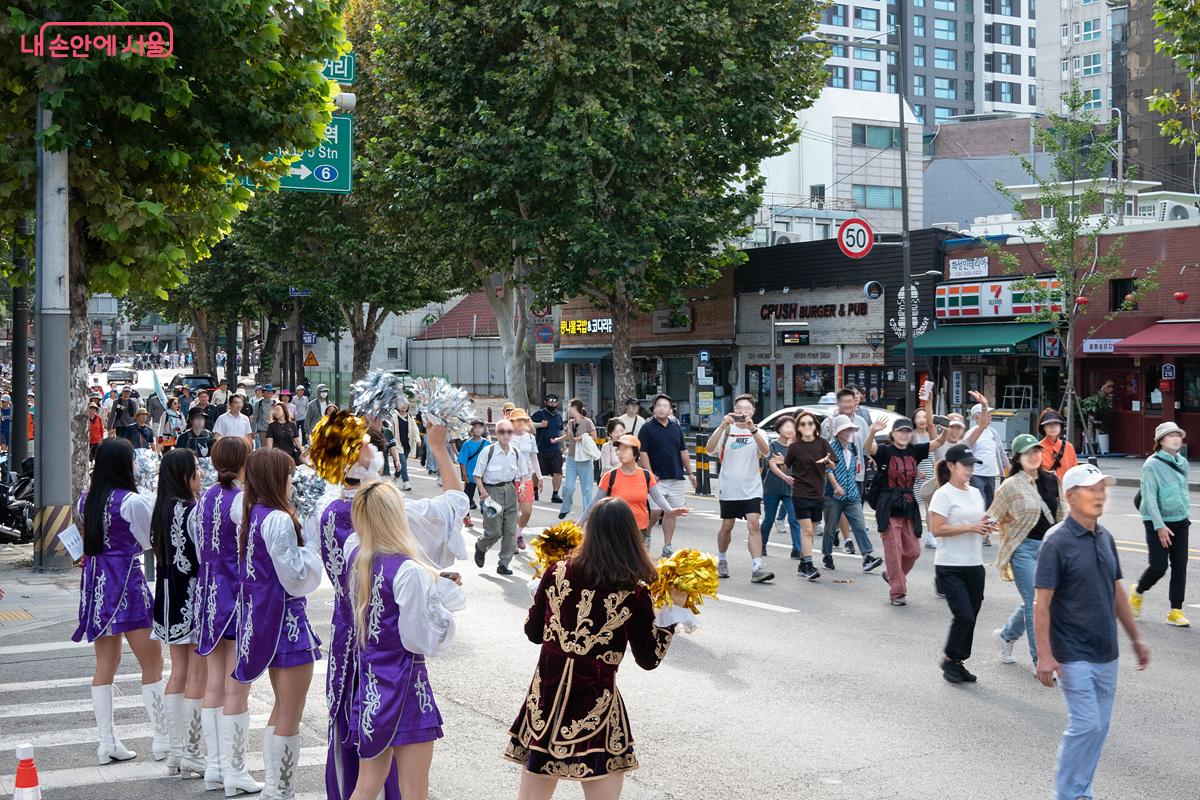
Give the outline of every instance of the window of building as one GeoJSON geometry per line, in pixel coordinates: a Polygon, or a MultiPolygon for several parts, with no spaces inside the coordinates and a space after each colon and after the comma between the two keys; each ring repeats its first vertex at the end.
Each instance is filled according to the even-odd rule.
{"type": "Polygon", "coordinates": [[[857,60],[879,62],[879,53],[880,51],[872,49],[855,47],[853,50],[853,57],[857,60]]]}
{"type": "Polygon", "coordinates": [[[835,88],[847,88],[847,70],[846,66],[828,65],[829,75],[828,86],[835,88]]]}
{"type": "Polygon", "coordinates": [[[1017,84],[1009,82],[997,82],[998,90],[997,102],[1012,103],[1017,102],[1016,97],[1016,90],[1017,84]]]}
{"type": "Polygon", "coordinates": [[[954,12],[957,11],[957,5],[956,0],[934,0],[933,7],[937,10],[954,12]]]}
{"type": "Polygon", "coordinates": [[[898,187],[856,184],[852,186],[852,197],[857,207],[862,208],[889,209],[898,209],[902,207],[902,193],[898,187]]]}
{"type": "Polygon", "coordinates": [[[1098,87],[1090,89],[1084,89],[1083,94],[1085,98],[1085,102],[1083,106],[1083,110],[1100,110],[1103,105],[1102,89],[1098,87]]]}
{"type": "Polygon", "coordinates": [[[938,106],[935,109],[935,122],[943,122],[947,121],[957,113],[953,108],[938,106]]]}
{"type": "Polygon", "coordinates": [[[1036,77],[1036,56],[1030,55],[1027,58],[1028,72],[1029,77],[1036,77]]]}
{"type": "Polygon", "coordinates": [[[926,35],[925,15],[914,15],[913,20],[913,36],[924,38],[926,35]]]}
{"type": "Polygon", "coordinates": [[[390,360],[395,360],[399,359],[399,347],[387,347],[387,358],[390,360]]]}
{"type": "Polygon", "coordinates": [[[860,29],[873,30],[879,30],[879,12],[877,9],[856,7],[854,10],[854,23],[853,27],[860,29]]]}
{"type": "Polygon", "coordinates": [[[1195,412],[1200,411],[1200,360],[1180,358],[1178,366],[1179,377],[1179,388],[1177,396],[1181,396],[1181,410],[1187,412],[1195,412]]]}
{"type": "MultiPolygon", "coordinates": [[[[1125,303],[1125,297],[1133,293],[1135,288],[1135,281],[1131,278],[1109,279],[1110,295],[1109,311],[1113,312],[1123,310],[1125,303]]],[[[1136,309],[1136,303],[1131,307],[1136,309]]]]}
{"type": "Polygon", "coordinates": [[[895,51],[887,51],[887,64],[891,66],[896,66],[896,57],[897,55],[895,51]]]}
{"type": "Polygon", "coordinates": [[[1060,64],[1061,76],[1065,78],[1069,77],[1070,73],[1070,61],[1067,57],[1063,59],[1061,59],[1060,64]]]}
{"type": "Polygon", "coordinates": [[[922,97],[926,95],[926,79],[924,75],[917,74],[913,76],[913,93],[915,96],[922,97]]]}
{"type": "Polygon", "coordinates": [[[857,90],[870,91],[874,91],[878,92],[880,88],[879,76],[880,74],[878,70],[855,68],[853,88],[857,90]]]}
{"type": "Polygon", "coordinates": [[[889,30],[896,28],[897,19],[895,13],[888,13],[887,18],[887,24],[889,30]]]}
{"type": "Polygon", "coordinates": [[[1060,28],[1060,39],[1062,43],[1066,43],[1070,34],[1069,26],[1067,24],[1063,24],[1060,28]]]}
{"type": "Polygon", "coordinates": [[[1087,76],[1100,75],[1103,69],[1102,58],[1102,53],[1098,52],[1082,55],[1082,75],[1087,76]]]}
{"type": "MultiPolygon", "coordinates": [[[[1028,0],[1027,6],[1028,10],[1028,18],[1032,20],[1032,19],[1036,19],[1036,0],[1028,0]]],[[[1030,42],[1033,41],[1031,36],[1030,42]]],[[[1031,27],[1031,31],[1033,30],[1031,27]]]]}
{"type": "Polygon", "coordinates": [[[827,25],[843,27],[847,26],[847,6],[843,4],[832,4],[824,8],[821,13],[821,22],[827,25]]]}
{"type": "Polygon", "coordinates": [[[926,63],[926,49],[924,45],[913,45],[913,66],[918,67],[925,67],[926,63]]]}
{"type": "Polygon", "coordinates": [[[925,4],[925,0],[914,0],[913,5],[915,7],[924,7],[926,3],[925,4]]]}
{"type": "Polygon", "coordinates": [[[1015,25],[1005,24],[1000,24],[996,26],[997,28],[997,42],[1001,44],[1016,46],[1020,45],[1020,27],[1015,25]]]}
{"type": "Polygon", "coordinates": [[[914,115],[919,123],[923,125],[925,121],[925,105],[921,104],[915,104],[912,106],[914,115]]]}
{"type": "Polygon", "coordinates": [[[997,53],[999,62],[997,71],[1002,74],[1013,75],[1020,74],[1020,56],[1012,53],[997,53]]]}
{"type": "MultiPolygon", "coordinates": [[[[832,57],[846,58],[848,50],[845,44],[837,43],[830,43],[832,57]]],[[[848,37],[839,35],[831,35],[825,38],[827,38],[836,42],[842,42],[846,41],[848,37]]]]}
{"type": "Polygon", "coordinates": [[[897,73],[893,72],[887,72],[887,93],[894,94],[897,92],[897,73]]]}
{"type": "Polygon", "coordinates": [[[957,69],[957,51],[949,48],[935,47],[935,67],[939,69],[953,70],[957,69]]]}
{"type": "Polygon", "coordinates": [[[881,126],[855,123],[852,127],[852,143],[856,146],[862,146],[882,149],[899,146],[899,131],[898,127],[881,126]]]}
{"type": "Polygon", "coordinates": [[[964,53],[964,69],[969,72],[974,72],[974,54],[972,50],[966,50],[964,53]]]}
{"type": "Polygon", "coordinates": [[[826,239],[830,237],[830,225],[827,223],[816,223],[815,227],[816,235],[815,239],[826,239]]]}
{"type": "Polygon", "coordinates": [[[1082,41],[1096,41],[1100,39],[1102,31],[1101,24],[1101,20],[1097,18],[1098,19],[1084,20],[1082,24],[1082,41]]]}
{"type": "Polygon", "coordinates": [[[1099,0],[1081,0],[1081,5],[1090,5],[1099,2],[1099,0]]]}
{"type": "Polygon", "coordinates": [[[1036,47],[1036,27],[1031,26],[1027,28],[1027,40],[1030,47],[1036,47]]]}
{"type": "Polygon", "coordinates": [[[974,24],[971,20],[964,22],[964,32],[963,41],[968,42],[974,42],[974,24]]]}
{"type": "Polygon", "coordinates": [[[940,77],[935,77],[934,86],[934,97],[941,99],[948,99],[953,100],[957,99],[956,79],[940,77]]]}
{"type": "Polygon", "coordinates": [[[1030,105],[1037,105],[1037,99],[1036,84],[1029,84],[1028,89],[1028,96],[1030,105]]]}
{"type": "Polygon", "coordinates": [[[957,21],[949,19],[935,18],[934,29],[934,38],[951,41],[957,40],[957,21]]]}
{"type": "Polygon", "coordinates": [[[810,185],[810,197],[816,199],[824,199],[826,195],[826,188],[825,184],[817,184],[813,185],[810,185]]]}
{"type": "Polygon", "coordinates": [[[971,79],[962,81],[963,87],[963,99],[969,102],[974,101],[974,83],[971,79]]]}
{"type": "Polygon", "coordinates": [[[997,13],[1007,16],[1020,16],[1019,6],[1015,2],[1015,0],[998,0],[997,5],[997,13]]]}

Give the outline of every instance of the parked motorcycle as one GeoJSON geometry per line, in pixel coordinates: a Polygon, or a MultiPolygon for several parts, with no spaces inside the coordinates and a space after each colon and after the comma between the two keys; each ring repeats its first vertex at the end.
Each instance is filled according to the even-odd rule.
{"type": "Polygon", "coordinates": [[[33,458],[29,457],[22,462],[19,474],[10,469],[8,454],[0,454],[0,542],[14,544],[25,544],[33,542],[33,458]]]}

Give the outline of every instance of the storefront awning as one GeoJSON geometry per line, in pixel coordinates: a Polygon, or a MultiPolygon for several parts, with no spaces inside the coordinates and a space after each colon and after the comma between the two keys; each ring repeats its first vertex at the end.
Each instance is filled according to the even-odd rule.
{"type": "MultiPolygon", "coordinates": [[[[1053,326],[1048,323],[992,323],[979,324],[943,325],[914,339],[914,354],[924,356],[982,355],[1017,355],[1037,353],[1037,343],[1030,340],[1051,330],[1053,326]]],[[[893,347],[893,353],[902,355],[905,351],[902,343],[893,347]]]]}
{"type": "Polygon", "coordinates": [[[597,363],[606,358],[610,358],[612,351],[611,347],[601,347],[599,348],[573,348],[556,350],[554,358],[555,362],[562,363],[597,363]]]}
{"type": "Polygon", "coordinates": [[[1174,355],[1193,354],[1200,354],[1200,319],[1176,322],[1162,321],[1127,337],[1115,344],[1113,352],[1118,355],[1129,355],[1136,356],[1166,354],[1174,355]]]}

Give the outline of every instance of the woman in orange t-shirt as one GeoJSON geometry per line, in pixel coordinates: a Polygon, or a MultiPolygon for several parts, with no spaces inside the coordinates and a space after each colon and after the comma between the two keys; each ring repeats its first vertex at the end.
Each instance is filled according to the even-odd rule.
{"type": "Polygon", "coordinates": [[[1039,417],[1039,430],[1044,437],[1039,443],[1042,449],[1043,469],[1057,474],[1060,482],[1068,469],[1077,465],[1078,461],[1075,449],[1071,443],[1061,438],[1064,420],[1054,409],[1046,408],[1039,417]]]}
{"type": "Polygon", "coordinates": [[[624,435],[617,440],[617,450],[618,466],[604,474],[601,478],[591,503],[584,512],[579,524],[584,525],[592,510],[601,498],[610,496],[622,498],[629,506],[648,547],[650,539],[649,532],[649,514],[648,499],[652,498],[659,507],[669,509],[668,513],[674,516],[684,515],[689,510],[684,507],[673,507],[665,494],[658,487],[656,478],[650,471],[640,468],[637,463],[640,455],[640,441],[636,436],[624,435]]]}

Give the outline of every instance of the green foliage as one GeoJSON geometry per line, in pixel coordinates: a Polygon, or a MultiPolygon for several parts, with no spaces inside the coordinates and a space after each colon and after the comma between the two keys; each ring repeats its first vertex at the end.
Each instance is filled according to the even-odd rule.
{"type": "MultiPolygon", "coordinates": [[[[1193,83],[1200,79],[1200,62],[1196,55],[1200,50],[1200,13],[1195,0],[1156,0],[1153,18],[1156,26],[1164,35],[1156,41],[1156,50],[1174,61],[1193,83]]],[[[1173,144],[1185,144],[1200,151],[1200,98],[1193,92],[1187,93],[1177,89],[1169,91],[1158,90],[1149,99],[1149,108],[1166,118],[1160,124],[1161,133],[1170,137],[1173,144]]]]}
{"type": "Polygon", "coordinates": [[[16,215],[33,211],[35,104],[41,90],[55,116],[44,137],[48,150],[69,150],[72,257],[92,291],[161,293],[183,280],[186,266],[205,258],[252,195],[234,179],[245,176],[259,185],[274,186],[287,165],[263,160],[280,148],[292,152],[317,145],[329,118],[331,85],[320,77],[320,59],[337,56],[345,47],[341,18],[342,0],[297,0],[293,2],[200,0],[165,5],[155,0],[128,0],[122,4],[67,0],[11,0],[0,13],[0,117],[0,227],[8,228],[16,215]],[[69,20],[168,21],[175,30],[175,53],[167,59],[150,59],[131,54],[59,61],[20,53],[19,36],[31,36],[45,18],[38,13],[69,20]]]}

